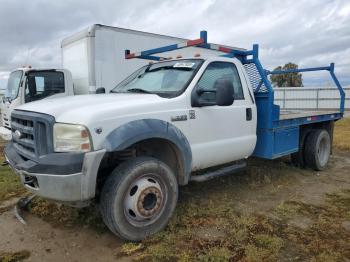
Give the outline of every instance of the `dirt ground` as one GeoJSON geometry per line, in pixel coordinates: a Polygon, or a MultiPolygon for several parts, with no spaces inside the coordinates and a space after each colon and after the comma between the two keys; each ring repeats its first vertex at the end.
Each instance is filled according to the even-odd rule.
{"type": "MultiPolygon", "coordinates": [[[[331,158],[329,166],[325,171],[319,172],[293,167],[288,158],[271,161],[252,159],[245,171],[203,183],[193,183],[180,189],[179,205],[168,227],[158,234],[140,243],[126,243],[111,234],[104,226],[95,207],[79,210],[69,208],[39,199],[35,200],[27,212],[22,213],[28,225],[23,225],[14,217],[12,208],[19,196],[24,195],[23,190],[16,194],[17,186],[0,201],[0,261],[129,261],[133,260],[150,261],[191,261],[195,260],[210,261],[350,261],[350,151],[336,149],[331,158]]],[[[0,167],[0,176],[11,176],[11,172],[4,171],[6,167],[0,167]]],[[[345,130],[349,130],[350,126],[346,126],[345,130]]]]}

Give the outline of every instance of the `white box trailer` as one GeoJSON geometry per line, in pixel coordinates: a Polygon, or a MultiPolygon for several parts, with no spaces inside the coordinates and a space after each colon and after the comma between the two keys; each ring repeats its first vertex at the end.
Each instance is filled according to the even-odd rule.
{"type": "Polygon", "coordinates": [[[84,30],[62,40],[61,48],[62,54],[62,64],[63,68],[68,69],[72,74],[75,94],[82,94],[95,93],[97,88],[104,87],[107,93],[113,88],[122,80],[138,68],[148,62],[146,61],[126,61],[124,53],[125,49],[130,48],[135,48],[140,50],[154,46],[160,46],[169,44],[178,41],[184,41],[184,39],[168,36],[102,25],[96,24],[84,30]]]}

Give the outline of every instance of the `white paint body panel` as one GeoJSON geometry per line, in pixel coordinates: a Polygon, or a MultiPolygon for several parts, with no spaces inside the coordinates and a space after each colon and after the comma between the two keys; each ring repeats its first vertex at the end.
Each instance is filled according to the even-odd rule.
{"type": "Polygon", "coordinates": [[[169,122],[181,130],[190,144],[192,152],[192,170],[195,170],[217,165],[247,157],[252,154],[256,141],[256,107],[248,91],[252,92],[250,84],[245,81],[245,72],[240,62],[236,59],[214,57],[206,60],[184,93],[177,97],[169,99],[150,94],[112,94],[86,95],[44,100],[22,105],[18,109],[22,110],[40,112],[54,116],[57,122],[85,125],[90,130],[94,150],[103,149],[106,136],[115,129],[131,121],[142,119],[157,119],[169,122]],[[240,75],[245,99],[235,101],[232,106],[223,107],[213,106],[198,108],[191,108],[191,92],[208,64],[214,61],[223,61],[235,63],[240,75]],[[171,122],[171,116],[188,115],[190,110],[195,110],[196,118],[185,121],[171,122]],[[246,108],[252,108],[252,121],[246,121],[246,108]],[[102,134],[95,133],[95,128],[102,128],[102,134]]]}

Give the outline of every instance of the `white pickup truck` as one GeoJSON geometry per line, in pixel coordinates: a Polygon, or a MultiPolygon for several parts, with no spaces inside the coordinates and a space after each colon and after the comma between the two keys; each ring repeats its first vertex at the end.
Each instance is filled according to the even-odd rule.
{"type": "MultiPolygon", "coordinates": [[[[4,149],[7,161],[21,179],[26,188],[39,196],[80,206],[94,199],[99,200],[103,220],[112,232],[125,239],[136,241],[165,228],[175,208],[178,195],[178,185],[185,185],[192,181],[203,181],[244,168],[244,160],[252,155],[269,159],[292,154],[295,163],[322,171],[326,166],[330,155],[333,122],[343,117],[342,109],[334,112],[304,112],[300,114],[289,114],[280,112],[279,107],[273,104],[273,91],[258,58],[257,45],[249,52],[206,43],[206,33],[202,32],[200,39],[137,53],[126,52],[126,59],[141,58],[160,61],[142,67],[119,84],[109,94],[77,96],[38,101],[21,106],[13,111],[11,118],[13,140],[4,149]],[[203,58],[196,55],[192,58],[164,59],[153,54],[182,48],[192,46],[224,52],[227,57],[222,56],[203,58]],[[218,170],[195,176],[191,172],[232,162],[218,170]]],[[[332,74],[334,69],[332,65],[318,70],[327,70],[332,74]]]]}

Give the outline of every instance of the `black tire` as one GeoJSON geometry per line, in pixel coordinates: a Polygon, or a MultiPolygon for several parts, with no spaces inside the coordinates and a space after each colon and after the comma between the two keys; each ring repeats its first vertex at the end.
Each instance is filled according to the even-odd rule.
{"type": "Polygon", "coordinates": [[[162,230],[167,224],[175,209],[178,197],[178,186],[176,178],[171,169],[164,163],[156,159],[149,157],[138,157],[123,163],[113,170],[113,171],[106,181],[102,190],[100,203],[100,207],[103,219],[108,228],[116,235],[126,240],[135,241],[139,241],[150,235],[162,230]]]}
{"type": "Polygon", "coordinates": [[[308,137],[308,133],[305,137],[302,136],[300,137],[301,141],[299,151],[291,154],[290,156],[292,164],[297,167],[301,168],[305,168],[306,167],[305,158],[305,141],[306,141],[308,137]]]}
{"type": "Polygon", "coordinates": [[[311,132],[306,139],[304,155],[305,162],[307,166],[317,171],[320,171],[325,169],[328,163],[330,155],[331,149],[331,141],[329,133],[323,129],[318,129],[311,132]]]}

